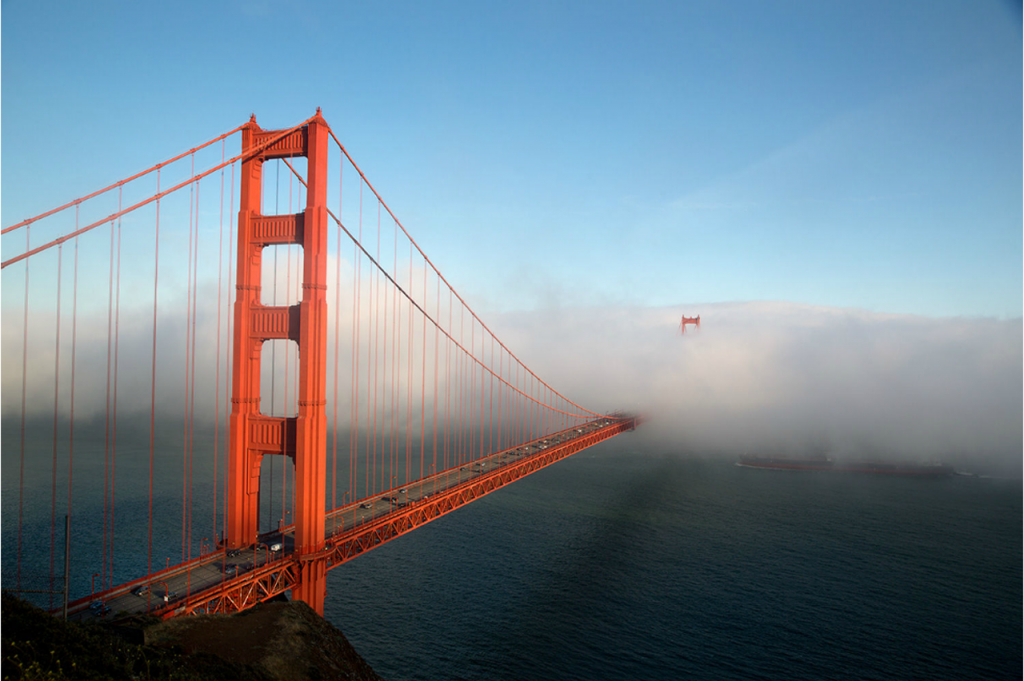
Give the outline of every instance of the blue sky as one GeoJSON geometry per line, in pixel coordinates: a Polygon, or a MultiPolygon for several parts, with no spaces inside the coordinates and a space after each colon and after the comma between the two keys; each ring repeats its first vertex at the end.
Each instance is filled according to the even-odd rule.
{"type": "Polygon", "coordinates": [[[2,221],[5,226],[109,183],[231,129],[255,112],[264,128],[293,125],[322,107],[326,119],[429,256],[480,312],[609,305],[678,306],[686,313],[722,301],[770,300],[932,316],[1022,316],[1022,44],[1020,8],[1004,2],[692,2],[322,3],[267,1],[234,3],[6,3],[2,19],[2,221]]]}

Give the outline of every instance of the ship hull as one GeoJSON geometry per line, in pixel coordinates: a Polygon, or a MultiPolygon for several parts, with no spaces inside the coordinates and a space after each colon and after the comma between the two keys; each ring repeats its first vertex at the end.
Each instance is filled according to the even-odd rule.
{"type": "Polygon", "coordinates": [[[737,465],[743,467],[758,468],[776,470],[798,470],[829,471],[833,470],[834,462],[828,459],[811,459],[805,460],[776,458],[772,457],[742,457],[737,465]]]}
{"type": "Polygon", "coordinates": [[[829,459],[788,459],[769,457],[742,457],[736,465],[741,467],[777,470],[821,471],[845,473],[927,478],[948,477],[955,473],[954,467],[941,464],[935,464],[867,462],[836,463],[829,459]]]}

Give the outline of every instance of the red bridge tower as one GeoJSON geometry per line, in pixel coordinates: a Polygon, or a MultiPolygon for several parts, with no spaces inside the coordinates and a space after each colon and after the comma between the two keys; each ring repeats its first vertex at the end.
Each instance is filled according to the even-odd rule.
{"type": "Polygon", "coordinates": [[[225,540],[228,548],[246,547],[257,542],[261,463],[265,454],[291,457],[295,475],[294,497],[295,551],[303,567],[292,597],[304,601],[319,613],[323,613],[326,565],[322,559],[302,560],[303,556],[316,553],[324,547],[326,476],[326,345],[327,341],[326,264],[327,215],[326,201],[328,126],[318,113],[304,126],[282,137],[280,131],[263,131],[252,117],[242,132],[241,196],[238,224],[238,261],[234,315],[232,405],[229,430],[229,485],[225,540]],[[298,411],[296,417],[278,417],[262,414],[260,407],[260,364],[262,343],[274,339],[288,339],[298,344],[298,411]],[[268,216],[261,215],[262,166],[267,159],[307,157],[307,203],[304,213],[268,216]],[[263,248],[270,245],[299,244],[303,251],[302,301],[292,306],[266,306],[261,303],[261,269],[263,248]]]}

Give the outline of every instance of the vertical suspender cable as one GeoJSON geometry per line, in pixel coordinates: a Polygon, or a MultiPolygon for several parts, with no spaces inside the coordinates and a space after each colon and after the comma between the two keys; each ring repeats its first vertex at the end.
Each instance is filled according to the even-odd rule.
{"type": "Polygon", "coordinates": [[[466,413],[467,417],[466,422],[467,460],[474,459],[474,450],[478,444],[482,451],[482,442],[479,436],[473,434],[476,401],[474,392],[476,387],[476,364],[468,360],[475,355],[475,319],[471,318],[471,337],[468,352],[464,353],[466,362],[469,367],[469,373],[466,396],[467,396],[466,413]]]}
{"type": "MultiPolygon", "coordinates": [[[[479,444],[478,452],[480,457],[484,455],[483,448],[483,366],[480,364],[480,411],[473,426],[476,428],[477,434],[476,440],[479,444]]],[[[473,332],[470,335],[471,358],[476,358],[476,321],[474,317],[473,324],[469,325],[473,332]]],[[[482,364],[483,358],[483,333],[481,330],[480,335],[480,355],[479,360],[482,364]]],[[[473,390],[476,390],[476,371],[477,367],[475,361],[471,365],[473,369],[473,390]]],[[[476,403],[475,394],[473,404],[475,414],[476,403]]]]}
{"type": "Polygon", "coordinates": [[[457,353],[458,396],[456,429],[455,433],[457,441],[458,461],[461,465],[466,459],[466,448],[467,435],[464,428],[466,422],[465,417],[467,410],[466,387],[465,374],[466,358],[464,332],[464,324],[465,306],[460,304],[460,329],[457,353]]]}
{"type": "Polygon", "coordinates": [[[102,541],[101,566],[101,590],[106,586],[107,544],[109,492],[110,442],[111,396],[113,304],[114,282],[115,221],[110,222],[110,266],[108,284],[108,315],[106,373],[104,451],[104,484],[102,541]]]}
{"type": "Polygon", "coordinates": [[[482,331],[481,337],[480,374],[481,381],[480,386],[480,415],[478,427],[480,432],[480,445],[481,455],[485,453],[484,438],[484,416],[485,394],[485,376],[484,365],[482,364],[486,351],[484,335],[482,331]]]}
{"type": "MultiPolygon", "coordinates": [[[[291,344],[286,342],[285,349],[284,398],[286,416],[292,414],[293,400],[289,400],[289,362],[292,349],[291,344]]],[[[286,514],[287,456],[282,456],[282,475],[281,480],[282,490],[281,521],[280,527],[286,514]]],[[[285,254],[286,260],[285,302],[287,303],[291,295],[291,253],[292,249],[288,249],[285,254]]],[[[293,209],[293,175],[289,175],[288,213],[291,214],[293,209]]]]}
{"type": "Polygon", "coordinates": [[[194,419],[196,396],[196,355],[197,351],[196,336],[196,331],[198,311],[198,274],[200,250],[200,233],[199,229],[200,209],[200,187],[198,179],[195,184],[195,248],[194,263],[192,272],[193,280],[191,285],[192,295],[191,343],[190,382],[189,414],[188,471],[188,516],[187,559],[191,558],[192,538],[192,510],[194,493],[193,484],[195,429],[194,419]]]}
{"type": "MultiPolygon", "coordinates": [[[[453,343],[454,347],[452,349],[454,368],[453,388],[454,394],[453,447],[453,465],[462,465],[462,448],[461,429],[463,377],[462,370],[462,350],[461,346],[464,342],[464,325],[460,323],[460,331],[458,341],[453,343]]],[[[464,321],[464,316],[460,316],[460,321],[464,321]]]]}
{"type": "MultiPolygon", "coordinates": [[[[506,447],[506,440],[504,436],[504,422],[503,399],[505,388],[502,382],[505,378],[504,369],[504,352],[499,348],[498,353],[498,376],[499,380],[498,391],[498,403],[497,410],[498,414],[497,433],[497,450],[504,450],[506,447]]],[[[494,349],[492,340],[492,363],[494,349]]],[[[492,381],[492,391],[493,389],[493,379],[492,381]]]]}
{"type": "MultiPolygon", "coordinates": [[[[337,486],[337,441],[338,413],[338,378],[339,344],[340,297],[341,247],[341,231],[340,226],[336,229],[337,251],[335,264],[336,276],[334,311],[335,320],[334,339],[334,377],[333,400],[333,435],[332,468],[332,486],[331,509],[337,508],[336,494],[337,486]]],[[[339,217],[341,214],[341,183],[339,178],[339,217]]]]}
{"type": "MultiPolygon", "coordinates": [[[[289,399],[289,361],[291,353],[291,345],[286,342],[284,356],[284,403],[283,416],[291,416],[292,403],[289,399]]],[[[281,520],[285,518],[286,494],[286,456],[282,456],[281,493],[281,520]]],[[[285,301],[287,305],[291,294],[290,288],[291,282],[291,254],[289,249],[285,254],[286,264],[285,301]]],[[[293,205],[292,198],[292,187],[293,183],[292,176],[289,175],[288,213],[291,214],[293,205]]],[[[277,526],[281,526],[283,522],[279,522],[277,526]]],[[[275,270],[275,280],[277,275],[275,270]]]]}
{"type": "MultiPolygon", "coordinates": [[[[353,348],[352,352],[353,362],[353,375],[351,408],[350,455],[350,500],[355,501],[357,497],[358,465],[358,424],[359,420],[358,405],[359,401],[360,353],[361,337],[360,333],[361,307],[361,274],[362,254],[359,250],[359,244],[354,242],[353,247],[353,348]]],[[[360,187],[360,214],[358,230],[360,244],[362,235],[361,212],[361,184],[360,187]]],[[[342,158],[342,169],[344,165],[344,158],[342,158]]]]}
{"type": "Polygon", "coordinates": [[[505,371],[505,355],[503,349],[499,346],[498,351],[498,385],[497,389],[498,393],[497,420],[497,448],[502,451],[511,445],[505,435],[505,423],[506,425],[505,412],[506,406],[504,398],[506,391],[504,381],[508,380],[505,371]]]}
{"type": "Polygon", "coordinates": [[[480,433],[480,449],[482,453],[491,454],[492,452],[484,438],[488,435],[487,421],[485,414],[485,405],[487,404],[486,377],[488,375],[490,367],[485,362],[485,357],[487,356],[485,335],[482,330],[481,337],[481,353],[479,357],[480,367],[480,413],[478,426],[480,433]]]}
{"type": "Polygon", "coordinates": [[[514,367],[510,356],[509,365],[509,373],[511,377],[514,368],[514,389],[510,394],[510,417],[509,430],[511,440],[517,443],[521,443],[524,441],[521,435],[521,426],[520,407],[522,399],[519,389],[519,365],[516,363],[514,367]]]}
{"type": "MultiPolygon", "coordinates": [[[[450,468],[449,459],[449,450],[450,444],[449,431],[449,427],[451,419],[451,402],[450,397],[451,375],[450,365],[451,341],[446,338],[445,369],[445,401],[444,424],[445,428],[444,439],[444,461],[443,466],[446,471],[450,468]]],[[[451,318],[451,293],[450,293],[448,309],[449,317],[448,330],[452,329],[451,318]]]]}
{"type": "MultiPolygon", "coordinates": [[[[489,449],[491,452],[495,451],[494,445],[493,428],[494,376],[493,370],[494,368],[494,340],[492,335],[489,367],[490,371],[489,384],[488,419],[488,437],[489,449]]],[[[500,400],[499,402],[499,414],[500,412],[500,400]]],[[[500,399],[500,391],[499,393],[499,401],[500,399]]]]}
{"type": "MultiPolygon", "coordinates": [[[[222,167],[220,174],[220,200],[219,223],[218,256],[217,314],[216,333],[215,370],[215,383],[213,395],[215,418],[213,444],[213,489],[212,520],[213,524],[212,537],[215,546],[218,541],[217,521],[218,463],[219,425],[220,401],[219,397],[220,375],[220,361],[222,300],[223,294],[222,285],[223,253],[224,193],[224,181],[225,173],[222,167]]],[[[222,140],[222,162],[224,161],[226,140],[222,140]]]]}
{"type": "MultiPolygon", "coordinates": [[[[296,304],[300,304],[303,298],[304,248],[293,248],[295,261],[295,287],[294,291],[296,304]]],[[[294,342],[293,346],[294,360],[294,369],[292,381],[293,400],[295,415],[298,415],[300,367],[298,344],[294,342]]],[[[291,474],[291,491],[288,495],[289,508],[288,513],[292,514],[294,510],[295,470],[294,466],[290,466],[291,474]]],[[[304,199],[303,192],[305,187],[301,182],[297,188],[297,195],[296,207],[303,212],[304,199]]],[[[324,349],[325,359],[323,380],[325,384],[324,394],[326,399],[326,346],[324,349]]],[[[326,254],[326,242],[322,247],[326,254]]],[[[284,462],[288,462],[287,457],[283,457],[284,462]]],[[[325,405],[325,424],[326,422],[326,403],[325,405]]],[[[326,450],[324,454],[326,466],[326,450]]]]}
{"type": "MultiPolygon", "coordinates": [[[[391,327],[392,334],[391,351],[390,408],[391,424],[389,441],[390,457],[390,468],[389,473],[390,477],[387,482],[387,489],[392,488],[396,473],[395,450],[395,413],[396,397],[395,380],[398,372],[395,362],[396,348],[400,330],[396,323],[398,305],[397,292],[391,285],[385,288],[385,326],[387,327],[387,317],[388,295],[389,291],[394,297],[394,302],[392,306],[391,327]]],[[[397,277],[397,243],[394,249],[394,271],[397,277]]],[[[385,333],[385,353],[387,353],[387,333],[385,333]]],[[[397,225],[395,229],[395,238],[397,242],[397,225]]]]}
{"type": "MultiPolygon", "coordinates": [[[[234,279],[234,260],[232,253],[231,244],[236,243],[234,236],[237,231],[235,227],[237,223],[234,214],[234,208],[235,164],[232,162],[229,194],[228,277],[228,288],[226,336],[228,343],[228,352],[231,353],[231,344],[233,325],[233,318],[230,292],[232,283],[234,279]]],[[[226,520],[228,513],[228,494],[230,457],[226,455],[224,459],[225,469],[223,479],[224,488],[222,496],[223,501],[222,518],[226,520]]],[[[227,413],[230,413],[230,405],[232,382],[232,362],[228,361],[225,364],[225,390],[224,399],[227,413]]],[[[230,428],[225,428],[225,452],[229,452],[230,440],[230,428]]]]}
{"type": "MultiPolygon", "coordinates": [[[[373,271],[373,278],[370,283],[377,282],[371,289],[372,309],[374,319],[373,334],[373,426],[372,430],[373,440],[372,450],[373,454],[373,466],[372,470],[373,484],[370,494],[376,494],[377,488],[377,410],[379,395],[379,374],[378,369],[380,353],[379,348],[379,339],[380,305],[379,301],[380,291],[379,267],[373,271]]],[[[378,220],[376,259],[380,263],[380,233],[378,220]]]]}
{"type": "MultiPolygon", "coordinates": [[[[160,202],[157,198],[156,205],[156,218],[154,264],[154,283],[153,328],[151,366],[151,400],[150,433],[148,506],[148,533],[147,574],[152,574],[152,536],[153,514],[153,478],[155,435],[155,402],[156,368],[157,319],[158,303],[159,243],[159,230],[160,202]]],[[[157,169],[157,192],[159,195],[160,175],[160,169],[157,169]]]]}
{"type": "MultiPolygon", "coordinates": [[[[115,539],[114,530],[115,512],[117,434],[118,377],[119,361],[119,317],[120,283],[121,239],[121,217],[117,222],[117,242],[114,326],[114,348],[112,433],[111,452],[110,514],[109,519],[110,527],[109,564],[108,577],[110,587],[114,582],[113,573],[114,567],[113,563],[115,539]]],[[[119,188],[119,213],[122,200],[122,188],[119,188]]]]}
{"type": "MultiPolygon", "coordinates": [[[[447,471],[450,467],[450,437],[451,405],[451,370],[450,361],[452,338],[446,336],[444,341],[445,349],[445,368],[444,372],[445,406],[442,414],[444,429],[444,436],[443,459],[442,468],[447,471]]],[[[446,330],[450,337],[452,327],[451,292],[449,292],[449,301],[447,309],[449,318],[446,330]]]]}
{"type": "MultiPolygon", "coordinates": [[[[379,279],[380,290],[384,297],[382,317],[383,334],[382,341],[381,384],[381,426],[380,450],[381,460],[381,491],[388,488],[387,482],[392,471],[392,463],[387,455],[389,441],[386,435],[389,431],[386,420],[389,410],[388,406],[389,390],[389,363],[388,342],[389,334],[388,301],[391,288],[385,279],[379,279]]],[[[380,230],[380,204],[378,201],[378,239],[381,239],[380,230]]],[[[382,257],[377,262],[383,262],[382,257]]]]}
{"type": "MultiPolygon", "coordinates": [[[[432,459],[432,473],[435,477],[438,472],[437,468],[438,456],[438,423],[439,401],[438,397],[439,361],[440,330],[438,325],[435,325],[434,342],[434,367],[433,386],[434,390],[433,401],[433,421],[432,428],[433,436],[432,459]]],[[[440,279],[435,277],[436,285],[436,298],[435,317],[440,319],[440,279]]],[[[436,493],[436,476],[433,487],[436,493]]]]}
{"type": "MultiPolygon", "coordinates": [[[[26,258],[25,265],[25,289],[24,302],[22,372],[20,452],[17,541],[17,555],[16,588],[21,589],[22,555],[23,521],[25,443],[26,425],[25,427],[26,413],[27,365],[29,290],[29,262],[26,258]]],[[[26,226],[26,251],[30,250],[30,226],[26,226]]]]}
{"type": "MultiPolygon", "coordinates": [[[[276,369],[277,343],[271,343],[271,396],[269,414],[276,415],[276,369]]],[[[273,518],[274,486],[274,470],[273,461],[268,462],[270,492],[267,496],[269,501],[268,510],[268,527],[272,524],[273,518]]],[[[273,279],[272,290],[272,305],[276,307],[278,303],[277,287],[278,259],[279,248],[275,246],[274,251],[273,279]]],[[[275,192],[275,215],[279,214],[279,189],[280,161],[276,165],[275,192]]],[[[287,404],[287,396],[284,403],[287,404]]]]}
{"type": "MultiPolygon", "coordinates": [[[[54,383],[53,445],[52,450],[51,515],[50,570],[50,592],[54,590],[55,524],[56,510],[55,504],[57,476],[58,411],[59,397],[60,338],[60,320],[62,269],[62,244],[58,244],[58,251],[57,292],[56,310],[55,372],[54,383]]],[[[50,608],[53,608],[53,594],[50,593],[50,608]]]]}
{"type": "MultiPolygon", "coordinates": [[[[393,447],[396,460],[396,481],[404,479],[399,473],[399,467],[405,467],[400,456],[401,452],[397,438],[400,421],[402,377],[401,371],[403,355],[402,350],[402,324],[403,318],[398,290],[394,290],[395,301],[393,315],[395,322],[395,330],[393,350],[394,364],[393,384],[395,388],[393,394],[393,436],[395,440],[393,447]]],[[[395,223],[395,272],[396,282],[398,277],[397,264],[398,249],[397,230],[397,223],[395,223]]]]}
{"type": "Polygon", "coordinates": [[[402,422],[405,432],[405,455],[403,483],[407,483],[412,480],[411,443],[412,432],[411,423],[412,377],[412,354],[413,332],[412,302],[415,298],[414,283],[412,278],[411,259],[411,250],[410,248],[409,300],[401,302],[403,306],[407,306],[406,321],[406,334],[403,340],[405,352],[404,356],[399,359],[400,365],[404,360],[405,372],[405,416],[402,422]]]}
{"type": "MultiPolygon", "coordinates": [[[[190,337],[189,330],[192,313],[192,290],[193,256],[193,205],[195,190],[195,184],[190,182],[189,207],[189,244],[186,283],[185,355],[184,360],[184,403],[183,426],[184,430],[183,445],[182,506],[181,539],[181,559],[183,563],[186,559],[187,533],[187,518],[189,502],[187,494],[188,484],[189,419],[190,393],[190,337]]],[[[193,170],[190,174],[194,177],[194,153],[192,159],[193,170]]]]}
{"type": "MultiPolygon", "coordinates": [[[[70,402],[69,413],[69,434],[67,496],[66,523],[66,531],[69,531],[72,509],[73,467],[74,445],[74,417],[75,395],[76,361],[77,329],[77,286],[78,264],[78,237],[75,237],[74,244],[73,290],[72,327],[71,360],[70,402]]],[[[76,231],[77,231],[79,207],[76,205],[76,231]]],[[[69,534],[66,543],[66,547],[70,544],[69,534]]],[[[65,603],[68,595],[65,589],[65,603]]],[[[69,557],[66,551],[65,562],[69,557]]]]}
{"type": "MultiPolygon", "coordinates": [[[[369,496],[373,494],[373,483],[375,479],[373,464],[375,457],[373,448],[375,444],[371,416],[373,411],[374,389],[374,363],[375,359],[374,334],[375,309],[374,300],[374,294],[375,270],[368,268],[366,308],[367,315],[366,336],[367,345],[366,362],[366,407],[365,442],[364,446],[366,450],[364,458],[366,484],[365,495],[369,496]]],[[[362,184],[360,184],[360,222],[362,219],[362,184]]]]}
{"type": "Polygon", "coordinates": [[[456,425],[455,429],[457,460],[460,465],[466,461],[466,443],[467,435],[465,431],[466,397],[466,382],[465,361],[466,357],[464,333],[464,324],[465,308],[460,304],[460,329],[458,345],[454,351],[456,359],[457,389],[456,425]]]}
{"type": "MultiPolygon", "coordinates": [[[[425,414],[425,407],[427,398],[426,389],[427,348],[426,343],[427,320],[423,317],[422,324],[421,351],[421,390],[420,394],[421,404],[420,462],[419,480],[424,477],[426,447],[425,414]]],[[[423,267],[423,288],[422,299],[424,313],[427,309],[428,303],[427,274],[426,267],[423,267]]],[[[410,251],[410,263],[412,260],[412,251],[410,251]]]]}
{"type": "Polygon", "coordinates": [[[463,325],[460,324],[460,331],[458,341],[454,341],[452,350],[454,367],[453,368],[454,415],[452,436],[453,442],[453,458],[452,465],[461,465],[462,461],[461,436],[462,378],[462,351],[461,346],[464,342],[463,333],[463,325]]]}
{"type": "MultiPolygon", "coordinates": [[[[401,329],[401,317],[398,313],[398,292],[392,285],[385,290],[390,291],[394,298],[391,320],[392,332],[391,355],[391,399],[390,403],[391,421],[390,447],[391,465],[389,484],[389,489],[393,487],[397,472],[396,426],[398,365],[396,359],[401,329]]],[[[397,222],[394,231],[394,261],[393,272],[397,278],[397,222]]]]}

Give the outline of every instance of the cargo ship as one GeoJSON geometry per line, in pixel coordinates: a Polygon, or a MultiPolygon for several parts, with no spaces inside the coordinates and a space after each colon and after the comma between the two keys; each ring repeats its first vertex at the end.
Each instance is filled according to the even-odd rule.
{"type": "Polygon", "coordinates": [[[791,458],[748,456],[741,456],[737,466],[756,468],[784,470],[816,470],[829,471],[834,470],[834,461],[826,457],[801,459],[791,458]]]}
{"type": "Polygon", "coordinates": [[[896,462],[864,461],[836,462],[826,457],[800,459],[794,458],[742,456],[737,463],[738,466],[779,470],[799,470],[840,472],[912,477],[944,477],[952,475],[957,471],[951,466],[936,462],[896,462]]]}

